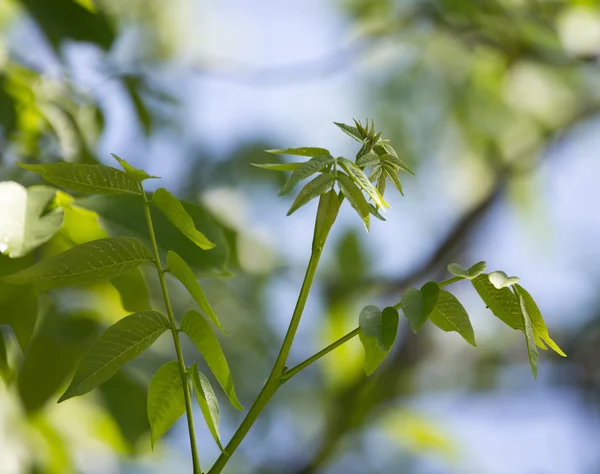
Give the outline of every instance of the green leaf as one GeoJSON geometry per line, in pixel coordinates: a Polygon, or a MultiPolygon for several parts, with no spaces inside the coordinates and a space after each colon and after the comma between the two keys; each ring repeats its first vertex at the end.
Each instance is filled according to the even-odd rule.
{"type": "Polygon", "coordinates": [[[385,172],[388,176],[389,176],[397,190],[399,191],[401,195],[405,195],[403,193],[403,189],[397,170],[385,163],[382,165],[385,172]]]}
{"type": "Polygon", "coordinates": [[[402,310],[409,321],[413,332],[417,333],[424,323],[425,323],[437,304],[438,298],[440,291],[439,285],[432,281],[425,284],[421,289],[411,288],[407,289],[402,296],[401,303],[402,310]]]}
{"type": "MultiPolygon", "coordinates": [[[[383,172],[383,167],[380,165],[376,165],[370,175],[369,178],[370,181],[373,182],[377,181],[379,179],[383,172]]],[[[380,194],[382,194],[381,192],[380,190],[380,194]]]]}
{"type": "MultiPolygon", "coordinates": [[[[379,193],[383,196],[386,190],[387,182],[385,173],[382,173],[379,177],[377,183],[377,189],[379,193]]],[[[383,172],[383,167],[382,170],[383,172]]]]}
{"type": "Polygon", "coordinates": [[[331,189],[332,185],[334,181],[334,177],[327,173],[325,173],[318,176],[306,184],[299,193],[287,214],[288,216],[307,203],[318,196],[319,196],[331,189]]]}
{"type": "Polygon", "coordinates": [[[138,182],[122,171],[114,168],[101,165],[74,163],[58,162],[46,164],[30,164],[16,163],[22,168],[39,174],[47,181],[58,186],[77,191],[94,194],[107,194],[112,195],[127,194],[140,195],[138,182]]]}
{"type": "Polygon", "coordinates": [[[35,249],[52,238],[60,228],[63,220],[63,210],[58,208],[47,211],[56,194],[56,189],[45,186],[32,186],[28,190],[16,182],[0,182],[0,252],[13,258],[18,258],[28,254],[35,249]]]}
{"type": "Polygon", "coordinates": [[[429,320],[441,329],[448,332],[453,331],[457,332],[471,345],[476,346],[474,332],[468,314],[465,309],[456,297],[444,289],[440,289],[436,306],[429,316],[429,320]]]}
{"type": "Polygon", "coordinates": [[[301,164],[291,175],[284,185],[283,189],[279,192],[280,197],[292,190],[299,182],[324,169],[328,165],[334,162],[336,160],[330,155],[321,155],[310,159],[310,160],[301,164]]]}
{"type": "Polygon", "coordinates": [[[215,244],[195,228],[194,221],[186,211],[181,202],[171,194],[165,188],[160,188],[154,194],[152,198],[152,204],[156,206],[170,222],[195,244],[202,249],[206,250],[214,248],[215,244]]]}
{"type": "Polygon", "coordinates": [[[224,334],[229,335],[222,325],[203,292],[195,276],[192,271],[183,259],[175,252],[169,251],[167,254],[167,265],[168,271],[174,275],[184,286],[195,301],[204,313],[224,334]]]}
{"type": "Polygon", "coordinates": [[[540,310],[539,309],[533,298],[522,286],[515,284],[514,286],[517,290],[524,303],[526,311],[530,318],[533,329],[534,336],[536,340],[536,344],[543,349],[546,348],[544,344],[545,343],[552,349],[561,356],[566,357],[566,355],[560,348],[551,338],[540,310]]]}
{"type": "MultiPolygon", "coordinates": [[[[229,250],[223,229],[215,223],[211,215],[204,207],[183,202],[184,210],[192,217],[195,227],[216,244],[215,248],[208,251],[203,250],[181,233],[159,210],[151,206],[151,211],[157,243],[162,259],[166,258],[167,251],[172,250],[178,253],[197,274],[222,275],[229,257],[229,250]]],[[[100,216],[100,225],[111,235],[133,235],[139,238],[148,245],[151,244],[143,211],[143,204],[137,196],[92,196],[77,200],[78,205],[95,212],[100,216]]]]}
{"type": "Polygon", "coordinates": [[[345,174],[338,172],[337,179],[338,184],[344,196],[345,196],[364,222],[367,231],[369,231],[370,225],[370,218],[369,220],[370,211],[369,204],[360,190],[351,178],[345,174]]]}
{"type": "Polygon", "coordinates": [[[361,312],[359,318],[359,326],[365,337],[374,337],[379,348],[385,352],[390,351],[395,341],[399,320],[398,311],[390,306],[381,311],[375,306],[366,306],[361,312]]]}
{"type": "Polygon", "coordinates": [[[277,163],[273,164],[267,163],[251,163],[252,166],[269,170],[282,171],[294,171],[303,163],[297,162],[293,163],[277,163]]]}
{"type": "Polygon", "coordinates": [[[488,275],[489,280],[496,289],[506,288],[519,282],[519,278],[514,276],[509,278],[506,273],[502,271],[496,271],[488,275]]]}
{"type": "Polygon", "coordinates": [[[383,312],[378,307],[371,305],[367,305],[361,312],[359,318],[359,324],[360,330],[359,337],[364,348],[365,352],[365,371],[367,375],[371,375],[385,359],[389,354],[396,338],[398,323],[398,312],[393,308],[385,308],[383,312]]]}
{"type": "Polygon", "coordinates": [[[359,142],[362,142],[363,140],[359,131],[358,128],[347,125],[342,123],[334,122],[334,124],[338,127],[345,133],[354,139],[359,142]]]}
{"type": "Polygon", "coordinates": [[[181,325],[181,331],[187,334],[203,357],[225,392],[233,406],[240,410],[244,410],[237,397],[228,364],[223,353],[218,340],[214,334],[210,326],[198,311],[188,311],[184,316],[181,325]]]}
{"type": "Polygon", "coordinates": [[[185,401],[180,368],[177,362],[172,361],[163,365],[154,375],[149,385],[147,407],[149,420],[151,428],[151,443],[153,448],[158,439],[164,435],[172,426],[185,412],[185,401]]]}
{"type": "Polygon", "coordinates": [[[41,326],[29,346],[19,373],[17,381],[18,392],[26,412],[31,413],[38,411],[63,387],[68,378],[76,367],[81,355],[97,335],[98,325],[96,321],[85,314],[69,314],[67,318],[52,311],[43,320],[41,326]]]}
{"type": "Polygon", "coordinates": [[[137,267],[143,263],[153,261],[152,255],[147,247],[137,239],[129,237],[117,237],[97,240],[85,243],[48,258],[15,274],[2,278],[5,283],[20,284],[32,283],[42,290],[47,290],[58,287],[89,284],[107,280],[127,272],[137,267]]]}
{"type": "Polygon", "coordinates": [[[148,173],[143,170],[135,168],[132,166],[125,160],[119,157],[116,154],[112,153],[111,154],[118,162],[124,170],[126,174],[137,181],[143,181],[147,179],[158,179],[161,177],[149,175],[148,173]]]}
{"type": "Polygon", "coordinates": [[[129,315],[119,321],[105,331],[91,346],[84,355],[70,385],[64,394],[59,400],[59,403],[72,397],[85,394],[112,377],[122,366],[138,357],[154,343],[169,327],[169,321],[158,312],[148,311],[129,315]]]}
{"type": "Polygon", "coordinates": [[[389,204],[384,200],[378,191],[373,185],[369,179],[359,167],[351,161],[342,157],[337,160],[351,178],[371,197],[377,206],[381,208],[385,207],[390,208],[389,204]]]}
{"type": "Polygon", "coordinates": [[[319,202],[316,219],[314,237],[312,246],[313,250],[322,249],[329,233],[337,217],[341,203],[341,199],[333,189],[328,192],[321,195],[319,202]]]}
{"type": "Polygon", "coordinates": [[[447,268],[449,272],[457,277],[472,280],[480,275],[485,271],[486,265],[486,261],[480,261],[475,264],[466,271],[463,267],[456,263],[449,264],[447,268]]]}
{"type": "Polygon", "coordinates": [[[35,328],[38,315],[38,295],[33,285],[27,285],[17,286],[0,283],[0,325],[7,325],[11,327],[16,337],[22,351],[25,352],[35,328]]]}
{"type": "Polygon", "coordinates": [[[524,299],[519,293],[518,289],[515,288],[515,294],[518,299],[520,307],[527,347],[529,361],[534,378],[537,379],[537,366],[538,352],[532,326],[532,322],[528,313],[524,299]]]}
{"type": "Polygon", "coordinates": [[[497,317],[510,327],[514,329],[523,331],[524,327],[519,303],[514,294],[507,288],[496,289],[490,281],[487,274],[482,274],[471,281],[475,289],[486,305],[491,311],[497,317]]]}
{"type": "Polygon", "coordinates": [[[219,428],[220,420],[220,412],[217,398],[207,377],[199,371],[196,363],[194,362],[189,370],[196,396],[206,423],[213,438],[221,451],[225,452],[220,440],[219,428]]]}
{"type": "Polygon", "coordinates": [[[387,154],[380,156],[381,161],[387,164],[390,164],[396,167],[413,175],[415,174],[406,164],[406,163],[399,158],[394,154],[385,153],[387,154]]]}
{"type": "Polygon", "coordinates": [[[370,151],[366,153],[359,157],[356,161],[356,165],[360,167],[366,167],[375,165],[379,164],[380,160],[379,156],[374,150],[370,150],[370,151]]]}
{"type": "Polygon", "coordinates": [[[314,147],[303,147],[299,148],[275,149],[264,150],[265,152],[273,154],[282,154],[300,156],[313,157],[328,156],[331,154],[327,149],[314,147]]]}
{"type": "Polygon", "coordinates": [[[379,210],[374,206],[370,203],[369,202],[370,213],[378,219],[385,222],[386,220],[379,212],[379,210]]]}

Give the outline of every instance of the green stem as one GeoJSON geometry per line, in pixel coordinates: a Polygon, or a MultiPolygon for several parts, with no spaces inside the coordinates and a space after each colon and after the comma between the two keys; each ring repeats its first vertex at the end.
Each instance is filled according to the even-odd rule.
{"type": "Polygon", "coordinates": [[[187,379],[187,370],[181,349],[177,326],[175,320],[168,292],[165,278],[161,263],[150,211],[150,202],[147,198],[141,182],[140,189],[144,202],[144,211],[155,260],[156,267],[163,295],[164,301],[170,324],[171,331],[179,365],[184,395],[186,410],[189,434],[191,448],[194,474],[201,474],[200,462],[197,450],[190,391],[187,379]]]}
{"type": "Polygon", "coordinates": [[[306,302],[311,288],[322,252],[322,245],[313,248],[299,296],[288,329],[272,371],[264,386],[253,405],[225,449],[226,454],[222,453],[211,469],[208,474],[217,474],[221,472],[230,458],[247,434],[267,404],[283,382],[282,378],[285,370],[285,365],[297,331],[306,302]]]}
{"type": "Polygon", "coordinates": [[[360,328],[357,328],[352,331],[328,346],[291,369],[286,371],[285,372],[280,379],[282,384],[286,382],[290,379],[309,366],[321,358],[353,338],[360,333],[360,328]]]}

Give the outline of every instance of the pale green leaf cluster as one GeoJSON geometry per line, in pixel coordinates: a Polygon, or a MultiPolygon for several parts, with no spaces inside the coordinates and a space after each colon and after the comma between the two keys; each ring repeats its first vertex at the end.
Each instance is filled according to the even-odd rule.
{"type": "Polygon", "coordinates": [[[364,125],[355,120],[355,126],[335,123],[340,129],[360,143],[361,147],[354,162],[343,157],[334,158],[329,151],[323,148],[313,148],[309,147],[265,150],[270,153],[311,157],[308,161],[298,163],[272,164],[254,164],[258,167],[278,171],[293,171],[279,194],[287,194],[300,182],[318,173],[316,177],[303,186],[288,212],[290,215],[309,202],[335,188],[336,183],[341,197],[346,198],[362,220],[367,230],[370,229],[370,215],[385,221],[379,210],[390,207],[383,197],[385,192],[387,179],[390,179],[399,192],[403,193],[402,185],[398,174],[400,170],[413,173],[398,156],[396,151],[381,137],[381,133],[375,133],[374,123],[364,125]],[[365,168],[373,168],[369,176],[365,172],[365,168]]]}

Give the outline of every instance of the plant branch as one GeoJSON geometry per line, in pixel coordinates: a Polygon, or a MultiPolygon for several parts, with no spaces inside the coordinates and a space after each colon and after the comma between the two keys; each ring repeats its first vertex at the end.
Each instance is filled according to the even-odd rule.
{"type": "Polygon", "coordinates": [[[304,279],[292,317],[278,356],[268,379],[253,405],[228,444],[225,449],[226,454],[221,454],[209,472],[209,474],[216,474],[220,473],[234,452],[240,444],[272,397],[282,384],[282,376],[285,370],[285,365],[291,349],[316,272],[321,255],[323,246],[313,246],[312,251],[304,279]]]}
{"type": "Polygon", "coordinates": [[[360,328],[357,328],[336,341],[325,348],[289,370],[284,372],[280,380],[281,384],[283,384],[303,370],[321,358],[353,338],[360,333],[360,328]]]}
{"type": "Polygon", "coordinates": [[[150,202],[147,198],[141,182],[139,185],[144,202],[144,211],[155,260],[156,267],[163,295],[165,305],[169,320],[172,335],[179,365],[184,396],[188,426],[193,465],[194,474],[201,474],[200,462],[197,450],[190,391],[187,379],[187,371],[180,345],[178,330],[171,305],[163,269],[161,263],[150,211],[150,202]]]}

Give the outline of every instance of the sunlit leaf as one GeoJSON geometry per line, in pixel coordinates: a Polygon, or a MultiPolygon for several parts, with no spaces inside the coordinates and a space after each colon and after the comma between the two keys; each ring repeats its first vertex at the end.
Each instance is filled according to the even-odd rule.
{"type": "Polygon", "coordinates": [[[39,174],[47,181],[58,186],[77,191],[94,194],[132,194],[136,195],[140,193],[138,182],[122,171],[108,166],[90,164],[59,162],[44,164],[30,164],[16,163],[22,168],[39,174]]]}
{"type": "MultiPolygon", "coordinates": [[[[228,245],[222,228],[216,224],[212,217],[204,207],[183,202],[183,206],[186,212],[192,217],[195,227],[217,246],[207,251],[200,248],[183,234],[157,209],[151,207],[151,211],[157,243],[161,254],[161,258],[166,258],[167,250],[172,250],[178,253],[197,274],[206,274],[219,275],[223,273],[229,257],[228,245]]],[[[151,244],[143,211],[143,204],[137,196],[91,196],[75,201],[79,206],[97,213],[100,217],[100,225],[112,236],[128,235],[134,235],[149,245],[151,244]]]]}
{"type": "Polygon", "coordinates": [[[306,184],[299,193],[287,214],[288,216],[307,203],[318,196],[326,192],[331,188],[334,181],[334,177],[326,172],[318,176],[306,184]]]}
{"type": "Polygon", "coordinates": [[[297,169],[302,163],[298,162],[296,163],[277,163],[273,164],[265,163],[251,163],[253,166],[269,170],[282,171],[293,171],[297,169]]]}
{"type": "Polygon", "coordinates": [[[351,178],[371,197],[377,206],[382,208],[386,207],[390,207],[373,185],[369,179],[359,167],[351,161],[341,157],[337,160],[351,178]]]}
{"type": "MultiPolygon", "coordinates": [[[[369,177],[370,182],[374,182],[379,179],[383,172],[383,167],[380,165],[376,165],[373,169],[369,177]]],[[[380,190],[380,194],[382,194],[381,192],[380,190]]]]}
{"type": "Polygon", "coordinates": [[[233,406],[239,410],[243,410],[235,392],[234,386],[229,367],[221,348],[219,342],[208,323],[200,313],[196,311],[188,311],[184,316],[181,325],[181,331],[187,334],[205,360],[210,369],[213,373],[225,392],[233,406]]]}
{"type": "Polygon", "coordinates": [[[433,282],[427,282],[421,289],[411,288],[407,289],[402,296],[401,303],[402,310],[409,321],[413,332],[417,333],[422,326],[427,320],[437,303],[440,289],[437,283],[433,282]]]}
{"type": "Polygon", "coordinates": [[[167,265],[168,271],[174,275],[184,286],[195,301],[204,313],[223,333],[228,334],[221,324],[216,314],[212,308],[192,271],[183,259],[174,252],[170,251],[167,254],[167,265]]]}
{"type": "Polygon", "coordinates": [[[221,451],[225,451],[220,440],[219,428],[220,420],[220,412],[218,402],[211,385],[207,377],[199,371],[196,363],[194,362],[189,370],[194,390],[204,418],[206,423],[213,438],[221,451]]]}
{"type": "MultiPolygon", "coordinates": [[[[402,170],[414,175],[414,173],[406,164],[406,163],[399,158],[394,154],[387,153],[381,156],[380,155],[380,160],[385,163],[389,165],[393,165],[392,168],[396,167],[402,170]]],[[[388,146],[387,144],[383,146],[388,146]]]]}
{"type": "Polygon", "coordinates": [[[435,307],[429,316],[429,320],[441,329],[448,332],[453,331],[458,332],[467,342],[476,347],[474,332],[467,312],[457,298],[449,292],[440,288],[437,303],[435,307]]]}
{"type": "Polygon", "coordinates": [[[380,162],[379,156],[374,150],[370,150],[370,151],[366,153],[359,157],[356,161],[356,165],[360,167],[366,167],[376,165],[380,162]]]}
{"type": "Polygon", "coordinates": [[[138,357],[153,344],[155,340],[169,328],[169,322],[162,314],[152,311],[130,314],[129,315],[108,328],[92,345],[84,354],[72,381],[65,393],[59,400],[59,402],[87,393],[114,375],[122,366],[138,357]]]}
{"type": "Polygon", "coordinates": [[[403,194],[403,189],[397,170],[391,166],[389,166],[389,165],[385,163],[382,165],[385,172],[390,178],[396,188],[400,193],[402,196],[403,194]]]}
{"type": "Polygon", "coordinates": [[[465,269],[457,263],[453,263],[449,264],[447,268],[450,273],[458,277],[466,279],[472,280],[480,275],[485,271],[486,267],[486,261],[480,261],[470,267],[469,269],[465,269]]]}
{"type": "Polygon", "coordinates": [[[0,187],[0,252],[13,258],[18,258],[28,254],[35,249],[52,238],[55,233],[60,229],[63,219],[63,211],[59,208],[48,210],[57,190],[46,186],[33,186],[27,189],[15,182],[1,182],[0,187]]]}
{"type": "Polygon", "coordinates": [[[20,272],[3,278],[5,282],[13,284],[21,284],[32,283],[43,290],[64,286],[89,284],[107,280],[115,277],[133,269],[143,263],[153,261],[152,255],[147,247],[137,239],[129,237],[115,237],[88,242],[46,259],[20,272]]]}
{"type": "Polygon", "coordinates": [[[299,182],[324,169],[327,165],[332,164],[335,160],[333,157],[327,154],[328,155],[322,155],[316,156],[298,166],[287,180],[279,194],[281,196],[292,190],[299,182]]]}
{"type": "Polygon", "coordinates": [[[508,277],[506,273],[502,271],[495,271],[488,275],[489,280],[496,289],[506,288],[519,282],[519,277],[508,277]]]}
{"type": "Polygon", "coordinates": [[[398,312],[393,308],[385,308],[383,312],[378,307],[371,305],[367,305],[361,312],[359,318],[359,324],[360,330],[359,337],[364,348],[365,352],[365,371],[367,375],[371,375],[388,356],[395,341],[398,325],[398,312]]]}
{"type": "Polygon", "coordinates": [[[313,245],[313,250],[322,249],[329,233],[337,217],[340,207],[341,199],[333,189],[326,193],[322,194],[319,201],[315,226],[313,245]]]}
{"type": "Polygon", "coordinates": [[[369,219],[370,211],[369,204],[361,191],[350,177],[342,173],[338,172],[337,179],[338,184],[343,194],[362,219],[368,232],[371,224],[369,219]]]}
{"type": "Polygon", "coordinates": [[[299,156],[314,157],[326,156],[331,155],[327,149],[314,147],[302,147],[300,148],[276,149],[265,150],[265,152],[273,154],[282,154],[299,156]]]}
{"type": "Polygon", "coordinates": [[[518,289],[515,288],[515,294],[518,298],[520,307],[526,341],[529,361],[533,375],[537,380],[537,366],[538,352],[536,344],[531,320],[527,310],[525,302],[523,298],[519,293],[518,289]]]}
{"type": "Polygon", "coordinates": [[[490,281],[487,274],[482,274],[470,281],[486,305],[492,312],[492,313],[510,327],[514,329],[523,331],[524,329],[519,302],[513,293],[507,288],[496,289],[490,281]]]}
{"type": "Polygon", "coordinates": [[[155,176],[149,175],[146,171],[139,169],[135,168],[132,166],[125,160],[119,157],[116,154],[112,153],[111,154],[118,162],[121,166],[125,172],[129,176],[137,181],[142,181],[148,179],[156,179],[160,177],[155,176]]]}
{"type": "Polygon", "coordinates": [[[345,133],[354,139],[359,142],[362,142],[363,140],[359,131],[357,127],[353,127],[342,123],[334,122],[334,124],[338,127],[345,133]]]}
{"type": "Polygon", "coordinates": [[[541,312],[538,307],[533,298],[522,286],[515,284],[515,287],[518,291],[518,293],[523,300],[527,314],[530,318],[536,343],[540,348],[545,348],[544,342],[552,349],[561,356],[566,357],[566,355],[552,339],[550,336],[541,312]]]}
{"type": "Polygon", "coordinates": [[[157,440],[165,434],[172,426],[184,413],[186,408],[180,368],[177,362],[173,361],[165,364],[155,373],[149,385],[147,406],[148,416],[151,428],[151,442],[153,447],[157,440]]]}
{"type": "Polygon", "coordinates": [[[161,188],[156,191],[152,197],[152,204],[156,206],[170,222],[201,249],[206,250],[214,248],[215,244],[209,240],[206,236],[196,229],[193,219],[188,214],[180,201],[171,194],[165,188],[161,188]]]}

